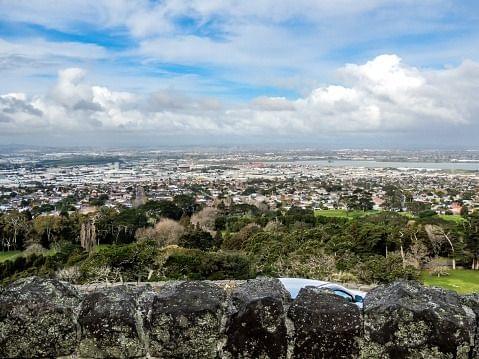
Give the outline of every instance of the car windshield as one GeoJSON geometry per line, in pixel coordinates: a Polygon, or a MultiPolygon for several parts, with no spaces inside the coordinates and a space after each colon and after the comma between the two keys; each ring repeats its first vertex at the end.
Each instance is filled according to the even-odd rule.
{"type": "Polygon", "coordinates": [[[353,300],[352,296],[349,294],[343,291],[339,290],[334,290],[333,292],[337,295],[342,297],[346,299],[347,301],[352,302],[353,300]]]}

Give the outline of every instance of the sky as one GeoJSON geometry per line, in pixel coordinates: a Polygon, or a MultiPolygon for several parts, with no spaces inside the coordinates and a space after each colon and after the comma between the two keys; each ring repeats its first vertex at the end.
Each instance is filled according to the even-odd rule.
{"type": "Polygon", "coordinates": [[[281,0],[67,0],[0,0],[0,144],[100,146],[256,145],[383,148],[479,148],[479,2],[472,0],[281,0]]]}

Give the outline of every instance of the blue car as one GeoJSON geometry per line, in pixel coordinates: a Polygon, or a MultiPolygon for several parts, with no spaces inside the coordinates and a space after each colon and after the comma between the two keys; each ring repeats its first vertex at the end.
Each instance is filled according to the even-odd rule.
{"type": "Polygon", "coordinates": [[[367,293],[362,291],[348,289],[338,284],[325,281],[314,280],[310,279],[294,278],[279,278],[279,279],[292,296],[293,300],[297,296],[301,288],[304,288],[308,286],[312,286],[318,288],[327,289],[331,291],[335,294],[344,298],[348,301],[355,304],[362,309],[364,299],[367,293]]]}

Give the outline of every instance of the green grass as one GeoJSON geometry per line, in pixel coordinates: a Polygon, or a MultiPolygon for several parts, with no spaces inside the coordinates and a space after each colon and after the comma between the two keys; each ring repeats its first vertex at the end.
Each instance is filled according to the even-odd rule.
{"type": "Polygon", "coordinates": [[[415,218],[414,214],[410,212],[406,212],[408,211],[404,212],[397,212],[401,215],[408,218],[413,219],[415,218]]]}
{"type": "MultiPolygon", "coordinates": [[[[24,251],[20,251],[16,250],[18,251],[8,251],[0,252],[0,263],[9,260],[14,260],[18,257],[22,256],[26,256],[25,255],[24,251]]],[[[56,250],[52,248],[53,249],[49,249],[42,253],[45,256],[51,256],[56,254],[57,252],[56,250]]]]}
{"type": "MultiPolygon", "coordinates": [[[[352,219],[366,216],[382,212],[380,210],[360,211],[349,211],[342,209],[335,209],[333,210],[315,210],[315,215],[320,216],[334,218],[347,218],[352,219]]],[[[452,221],[458,224],[464,221],[463,217],[459,215],[437,215],[437,217],[447,221],[452,221]]],[[[412,219],[416,218],[413,213],[409,212],[396,212],[399,214],[408,218],[412,219]]]]}
{"type": "Polygon", "coordinates": [[[98,252],[106,248],[108,248],[112,246],[111,244],[99,244],[94,247],[94,251],[97,252],[98,252]]]}
{"type": "Polygon", "coordinates": [[[3,262],[7,260],[12,260],[21,255],[22,252],[20,251],[4,251],[0,252],[0,262],[3,262]]]}
{"type": "Polygon", "coordinates": [[[351,218],[349,219],[357,218],[377,213],[380,211],[373,211],[375,210],[367,211],[349,211],[341,209],[335,209],[333,210],[315,210],[315,216],[331,217],[340,218],[351,218]]]}
{"type": "Polygon", "coordinates": [[[451,221],[456,223],[460,223],[466,220],[460,215],[438,215],[438,217],[442,219],[447,221],[451,221]]]}
{"type": "Polygon", "coordinates": [[[454,270],[450,270],[450,274],[447,276],[438,277],[436,276],[431,276],[428,272],[424,271],[421,277],[423,283],[429,286],[434,286],[443,288],[455,291],[459,293],[459,294],[463,294],[479,292],[479,271],[468,270],[464,269],[458,269],[454,270]]]}

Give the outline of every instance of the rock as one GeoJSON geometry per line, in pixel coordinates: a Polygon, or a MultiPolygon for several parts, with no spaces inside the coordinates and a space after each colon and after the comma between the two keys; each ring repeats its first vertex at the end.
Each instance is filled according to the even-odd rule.
{"type": "Polygon", "coordinates": [[[59,357],[73,354],[76,348],[78,338],[75,311],[81,300],[80,294],[69,284],[53,279],[43,279],[36,277],[17,280],[0,293],[0,357],[5,358],[59,357]]]}
{"type": "Polygon", "coordinates": [[[228,354],[235,358],[285,358],[287,353],[287,334],[284,305],[291,301],[290,295],[278,279],[250,279],[232,292],[231,297],[234,307],[234,313],[230,316],[226,326],[227,343],[225,349],[228,354]]]}
{"type": "Polygon", "coordinates": [[[86,296],[81,305],[78,320],[81,331],[81,339],[78,352],[81,357],[96,358],[131,358],[145,356],[146,352],[143,335],[142,322],[140,314],[137,310],[136,298],[139,291],[130,289],[124,286],[97,289],[86,296]]]}
{"type": "Polygon", "coordinates": [[[312,287],[306,287],[301,290],[288,311],[288,316],[294,326],[294,333],[292,339],[294,358],[356,358],[359,353],[359,341],[362,330],[361,314],[357,306],[332,293],[312,287]]]}
{"type": "Polygon", "coordinates": [[[275,278],[258,278],[256,279],[251,279],[244,282],[235,287],[231,294],[231,298],[235,306],[241,306],[253,299],[257,299],[267,297],[275,298],[281,301],[285,304],[290,304],[291,300],[291,296],[279,279],[275,278]]]}
{"type": "Polygon", "coordinates": [[[226,300],[226,294],[223,289],[209,282],[192,281],[190,282],[170,283],[162,287],[157,295],[152,299],[151,306],[145,325],[149,339],[149,352],[151,356],[165,358],[214,358],[218,356],[218,347],[221,341],[221,326],[226,300]]]}
{"type": "Polygon", "coordinates": [[[361,353],[363,358],[392,358],[396,359],[407,358],[468,358],[474,344],[475,326],[475,316],[472,310],[462,304],[460,296],[453,292],[435,288],[427,288],[416,282],[401,281],[388,285],[378,287],[369,292],[365,299],[364,308],[364,325],[365,335],[361,353]]]}
{"type": "Polygon", "coordinates": [[[477,292],[476,294],[466,295],[461,298],[463,304],[472,309],[476,317],[475,334],[474,347],[471,352],[471,358],[479,358],[479,295],[477,292]]]}

